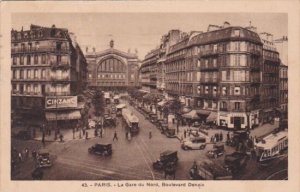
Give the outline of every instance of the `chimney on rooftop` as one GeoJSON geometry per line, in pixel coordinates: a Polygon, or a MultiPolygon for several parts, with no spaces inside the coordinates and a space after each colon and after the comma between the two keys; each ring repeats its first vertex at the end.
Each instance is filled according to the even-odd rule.
{"type": "Polygon", "coordinates": [[[223,25],[223,29],[224,28],[230,27],[230,23],[226,21],[225,21],[223,25]]]}

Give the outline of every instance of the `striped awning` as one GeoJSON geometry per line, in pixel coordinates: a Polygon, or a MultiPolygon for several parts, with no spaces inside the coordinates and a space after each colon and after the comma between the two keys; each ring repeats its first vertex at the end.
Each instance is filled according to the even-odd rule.
{"type": "Polygon", "coordinates": [[[215,112],[211,112],[208,117],[207,116],[206,122],[213,122],[217,120],[217,113],[215,112]]]}
{"type": "Polygon", "coordinates": [[[199,115],[207,115],[207,116],[212,112],[210,111],[201,109],[197,109],[199,110],[196,110],[199,115]]]}
{"type": "Polygon", "coordinates": [[[74,110],[76,111],[64,112],[56,112],[58,113],[52,112],[46,112],[45,116],[46,116],[47,121],[64,120],[69,120],[80,119],[81,117],[80,111],[78,110],[74,110]]]}

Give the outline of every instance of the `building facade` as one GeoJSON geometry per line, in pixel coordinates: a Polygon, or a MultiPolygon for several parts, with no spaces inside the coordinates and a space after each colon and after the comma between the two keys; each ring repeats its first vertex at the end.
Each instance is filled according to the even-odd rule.
{"type": "Polygon", "coordinates": [[[64,122],[69,120],[73,122],[81,118],[80,109],[77,104],[77,95],[81,94],[86,87],[86,78],[87,64],[84,56],[78,44],[74,41],[74,37],[67,29],[57,28],[53,25],[52,27],[44,27],[31,25],[29,30],[25,30],[17,31],[12,29],[11,34],[11,67],[12,77],[11,81],[12,87],[12,111],[24,118],[29,118],[34,117],[42,120],[46,120],[49,124],[58,123],[58,126],[64,126],[64,122]]]}
{"type": "Polygon", "coordinates": [[[279,98],[280,108],[282,113],[282,117],[284,118],[288,118],[288,66],[282,64],[280,65],[279,82],[279,98]]]}
{"type": "MultiPolygon", "coordinates": [[[[278,101],[279,71],[279,65],[278,52],[271,45],[273,41],[263,41],[253,26],[245,27],[232,26],[226,21],[223,26],[209,25],[207,32],[195,31],[188,34],[181,32],[177,41],[168,47],[164,61],[165,73],[165,92],[171,97],[179,97],[182,103],[197,111],[203,121],[210,121],[220,126],[231,128],[251,128],[270,120],[274,117],[276,109],[279,105],[278,101]]],[[[157,65],[154,60],[153,65],[157,65]]]]}
{"type": "Polygon", "coordinates": [[[112,40],[110,43],[110,48],[106,50],[100,52],[96,52],[94,48],[90,53],[87,48],[86,56],[85,54],[88,64],[88,87],[95,88],[100,88],[104,90],[124,90],[127,88],[134,87],[138,86],[138,78],[139,60],[136,54],[128,53],[118,50],[114,48],[114,43],[112,40]]]}
{"type": "Polygon", "coordinates": [[[261,114],[262,114],[261,119],[264,122],[269,122],[278,114],[274,113],[279,109],[279,70],[280,62],[279,55],[273,41],[273,35],[265,32],[260,33],[260,37],[263,43],[263,55],[262,78],[262,82],[260,91],[261,99],[260,105],[263,110],[261,114]]]}

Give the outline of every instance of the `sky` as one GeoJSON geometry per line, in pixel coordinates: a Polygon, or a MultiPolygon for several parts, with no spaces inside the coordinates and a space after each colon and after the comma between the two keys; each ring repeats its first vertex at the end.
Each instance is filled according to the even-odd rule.
{"type": "Polygon", "coordinates": [[[275,39],[288,35],[288,19],[287,14],[281,13],[16,13],[12,15],[12,28],[20,31],[23,25],[24,30],[28,30],[31,24],[51,27],[54,23],[56,27],[66,28],[71,32],[75,33],[77,40],[83,51],[87,46],[96,48],[96,51],[101,51],[109,48],[109,41],[114,39],[114,48],[127,52],[129,48],[133,54],[137,48],[139,58],[142,60],[147,53],[158,46],[162,35],[166,34],[170,29],[179,29],[186,32],[193,31],[207,31],[208,24],[221,25],[227,20],[233,26],[240,26],[244,27],[249,26],[251,20],[251,25],[257,27],[258,32],[267,32],[273,34],[275,39]]]}

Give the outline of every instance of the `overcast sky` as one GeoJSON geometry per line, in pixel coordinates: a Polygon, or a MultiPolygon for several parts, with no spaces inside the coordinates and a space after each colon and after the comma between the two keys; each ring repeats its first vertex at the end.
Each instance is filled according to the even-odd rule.
{"type": "Polygon", "coordinates": [[[195,30],[200,31],[206,31],[209,24],[221,25],[226,21],[230,22],[232,26],[248,26],[251,20],[252,25],[257,27],[258,32],[267,32],[274,34],[274,38],[278,38],[288,35],[287,14],[275,13],[232,13],[234,14],[226,13],[77,13],[19,13],[12,15],[12,28],[19,30],[24,26],[24,30],[29,29],[30,24],[33,24],[50,27],[54,24],[58,27],[66,28],[77,36],[77,40],[84,51],[86,46],[95,47],[99,51],[109,48],[109,41],[114,38],[115,44],[115,48],[127,52],[130,48],[132,53],[137,48],[139,57],[142,60],[146,53],[153,49],[159,44],[161,36],[166,33],[171,29],[179,29],[186,32],[195,30]]]}

